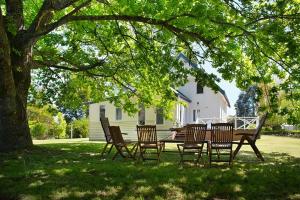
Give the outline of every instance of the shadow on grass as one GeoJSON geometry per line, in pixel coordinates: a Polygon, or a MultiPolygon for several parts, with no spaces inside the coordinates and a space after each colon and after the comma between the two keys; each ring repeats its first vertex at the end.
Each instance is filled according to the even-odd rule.
{"type": "MultiPolygon", "coordinates": [[[[300,165],[300,159],[281,153],[263,154],[266,160],[265,162],[258,161],[253,152],[241,151],[231,168],[225,165],[210,168],[203,166],[184,165],[184,167],[178,167],[179,155],[175,153],[162,153],[162,161],[159,165],[154,162],[138,162],[130,160],[126,161],[119,159],[112,161],[110,157],[104,161],[99,158],[102,144],[55,144],[39,145],[28,151],[0,155],[0,199],[212,199],[216,198],[227,199],[299,199],[300,165]]],[[[204,157],[204,162],[207,162],[207,157],[204,157]]]]}

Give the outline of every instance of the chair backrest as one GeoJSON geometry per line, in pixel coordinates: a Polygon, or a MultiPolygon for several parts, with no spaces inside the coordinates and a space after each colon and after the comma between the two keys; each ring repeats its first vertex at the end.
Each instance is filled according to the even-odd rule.
{"type": "Polygon", "coordinates": [[[185,137],[184,143],[187,144],[197,144],[205,141],[206,134],[207,128],[207,124],[189,124],[186,126],[185,137]]]}
{"type": "Polygon", "coordinates": [[[138,141],[141,143],[157,143],[157,137],[156,126],[154,125],[143,125],[141,126],[137,125],[137,131],[138,141]]]}
{"type": "Polygon", "coordinates": [[[112,141],[114,145],[124,144],[124,140],[119,126],[110,126],[108,127],[111,135],[112,141]]]}
{"type": "Polygon", "coordinates": [[[215,124],[211,124],[211,142],[214,143],[231,143],[233,140],[233,127],[234,127],[233,123],[213,123],[215,124]]]}
{"type": "Polygon", "coordinates": [[[104,117],[100,117],[100,121],[102,126],[106,141],[109,142],[111,142],[112,139],[111,136],[109,129],[110,124],[108,118],[104,117]]]}
{"type": "Polygon", "coordinates": [[[252,141],[256,141],[256,140],[259,136],[259,134],[267,118],[268,114],[269,113],[265,113],[260,120],[259,123],[258,127],[256,129],[252,139],[254,140],[252,141]]]}

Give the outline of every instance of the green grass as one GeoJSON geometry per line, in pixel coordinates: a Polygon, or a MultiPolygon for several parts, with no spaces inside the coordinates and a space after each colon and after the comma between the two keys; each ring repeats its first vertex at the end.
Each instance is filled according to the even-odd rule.
{"type": "MultiPolygon", "coordinates": [[[[218,165],[210,168],[205,165],[196,166],[187,164],[182,167],[178,166],[179,155],[175,153],[162,153],[162,161],[159,165],[151,161],[145,162],[125,161],[121,159],[114,161],[110,159],[99,160],[100,151],[104,144],[85,140],[63,140],[35,141],[35,146],[32,150],[7,154],[0,154],[0,199],[300,199],[300,139],[271,136],[262,136],[257,145],[262,151],[266,161],[259,162],[249,148],[243,147],[231,169],[226,165],[218,165]]],[[[168,144],[167,148],[176,148],[168,144]]],[[[203,162],[207,162],[206,156],[203,162]]]]}

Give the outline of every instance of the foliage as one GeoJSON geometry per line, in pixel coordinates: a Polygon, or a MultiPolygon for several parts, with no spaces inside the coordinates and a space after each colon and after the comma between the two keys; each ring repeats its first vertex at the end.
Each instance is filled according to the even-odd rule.
{"type": "MultiPolygon", "coordinates": [[[[114,199],[193,199],[299,199],[300,163],[299,139],[268,136],[262,136],[262,139],[258,140],[257,144],[266,160],[264,163],[258,162],[250,146],[242,148],[231,168],[225,165],[214,166],[210,168],[202,165],[198,166],[186,163],[182,168],[178,166],[179,156],[173,153],[163,152],[161,156],[161,163],[157,165],[156,161],[149,161],[142,163],[137,161],[125,160],[119,157],[113,161],[111,159],[115,152],[115,148],[106,160],[99,160],[100,150],[104,147],[104,143],[95,143],[79,140],[65,140],[64,143],[59,143],[55,140],[40,141],[38,145],[31,150],[14,152],[9,154],[0,154],[0,169],[1,173],[0,184],[6,187],[0,187],[0,196],[4,199],[103,199],[109,200],[114,199]]],[[[166,146],[166,148],[178,151],[176,145],[166,146]]],[[[207,162],[207,155],[204,153],[204,162],[207,162]]]]}
{"type": "Polygon", "coordinates": [[[291,137],[300,138],[300,130],[271,130],[273,131],[267,130],[262,131],[262,134],[265,135],[281,136],[286,136],[291,137]]]}
{"type": "Polygon", "coordinates": [[[256,116],[257,104],[257,87],[255,86],[250,86],[245,92],[241,92],[235,104],[236,114],[239,117],[252,117],[256,116]]]}
{"type": "Polygon", "coordinates": [[[84,118],[82,119],[76,120],[72,122],[68,125],[68,134],[71,134],[71,129],[73,132],[73,138],[84,138],[88,137],[88,119],[84,118]]]}
{"type": "Polygon", "coordinates": [[[57,114],[56,118],[53,128],[51,130],[52,134],[50,135],[52,135],[56,138],[65,138],[66,136],[66,132],[67,124],[64,118],[62,113],[58,113],[58,116],[57,114]]]}
{"type": "Polygon", "coordinates": [[[52,137],[59,138],[64,138],[66,134],[66,126],[67,126],[66,122],[63,117],[62,113],[57,112],[55,109],[50,106],[37,107],[35,106],[28,106],[28,110],[27,110],[30,128],[31,133],[32,137],[37,139],[54,138],[52,137]]]}
{"type": "Polygon", "coordinates": [[[49,128],[48,127],[45,123],[38,122],[33,124],[30,127],[31,134],[33,138],[38,139],[46,139],[48,135],[49,128]]]}
{"type": "MultiPolygon", "coordinates": [[[[42,84],[46,94],[44,100],[53,102],[65,113],[70,113],[70,119],[84,116],[84,102],[92,102],[107,99],[128,112],[137,112],[139,104],[160,106],[176,99],[170,90],[170,86],[176,87],[183,84],[186,80],[187,74],[194,74],[198,81],[217,90],[215,83],[218,79],[214,76],[201,70],[185,70],[176,59],[179,52],[185,52],[190,58],[201,66],[205,62],[210,62],[222,75],[225,80],[236,80],[238,87],[245,89],[256,83],[269,84],[275,76],[283,82],[270,89],[268,94],[271,99],[268,107],[276,112],[277,102],[275,90],[282,89],[290,99],[297,99],[299,90],[299,37],[296,33],[299,29],[299,4],[295,1],[266,1],[258,3],[253,1],[189,1],[158,1],[152,2],[118,1],[82,3],[73,4],[76,15],[71,13],[72,7],[67,7],[61,10],[54,10],[52,18],[54,22],[62,18],[67,12],[71,15],[63,22],[64,26],[56,25],[54,30],[38,40],[34,48],[34,60],[41,68],[36,72],[38,81],[42,84]],[[64,70],[77,73],[72,75],[64,70]]],[[[24,4],[25,8],[33,7],[25,20],[27,28],[33,21],[33,17],[41,7],[42,1],[33,6],[29,1],[24,4]]],[[[287,109],[287,113],[292,115],[293,109],[287,109]]],[[[297,121],[295,116],[290,120],[297,121]]]]}

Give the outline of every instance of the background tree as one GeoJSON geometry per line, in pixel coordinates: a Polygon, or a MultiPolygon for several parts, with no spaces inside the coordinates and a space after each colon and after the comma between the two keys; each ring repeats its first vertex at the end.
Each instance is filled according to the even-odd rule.
{"type": "Polygon", "coordinates": [[[217,68],[224,78],[228,80],[235,79],[238,86],[245,89],[255,82],[271,82],[273,73],[285,81],[279,85],[294,100],[299,94],[299,82],[300,40],[298,32],[300,28],[299,19],[299,3],[294,0],[268,0],[260,2],[253,1],[217,0],[200,1],[196,0],[153,1],[103,0],[0,0],[0,145],[0,151],[8,151],[19,148],[25,148],[32,145],[26,112],[28,92],[30,85],[32,70],[37,69],[48,72],[51,79],[55,75],[68,76],[67,71],[87,76],[86,81],[90,81],[96,91],[131,113],[138,110],[138,104],[164,106],[175,100],[169,86],[180,86],[185,82],[188,73],[194,74],[201,83],[217,89],[214,76],[206,74],[203,70],[186,70],[176,59],[176,55],[184,50],[201,65],[205,61],[211,62],[212,66],[217,68]]]}
{"type": "Polygon", "coordinates": [[[257,88],[256,86],[250,86],[245,92],[243,91],[240,93],[238,99],[234,105],[236,110],[236,116],[241,117],[252,117],[256,116],[257,112],[257,106],[258,108],[257,101],[258,101],[257,88]]]}

